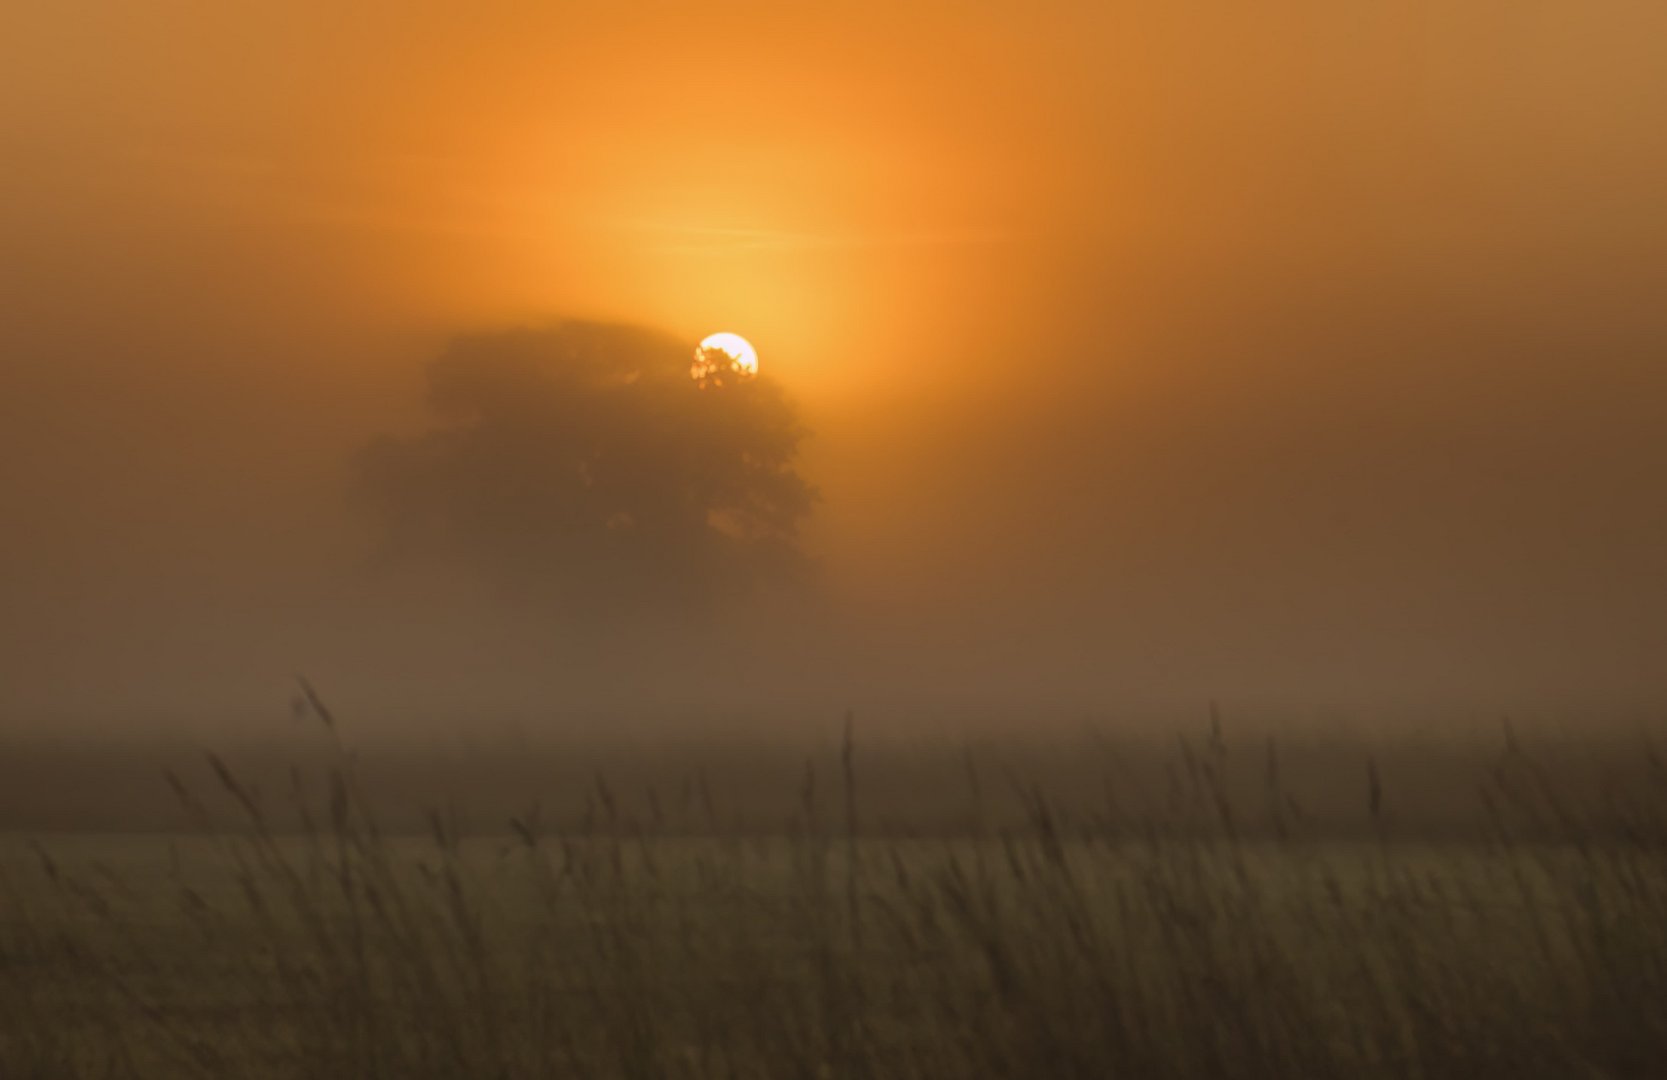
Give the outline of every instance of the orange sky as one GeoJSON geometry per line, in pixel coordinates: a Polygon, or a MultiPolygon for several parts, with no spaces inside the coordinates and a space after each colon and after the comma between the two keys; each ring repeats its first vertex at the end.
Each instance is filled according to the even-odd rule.
{"type": "Polygon", "coordinates": [[[1661,273],[1667,269],[1667,80],[1658,61],[1667,8],[1627,2],[1210,5],[1189,3],[483,3],[159,2],[15,4],[0,19],[0,361],[11,388],[0,403],[0,495],[24,511],[3,543],[14,606],[3,630],[34,701],[168,696],[151,681],[190,680],[192,649],[242,642],[224,668],[287,670],[358,542],[340,509],[341,461],[371,433],[417,420],[421,365],[453,331],[574,315],[631,319],[697,337],[720,328],[746,333],[818,430],[807,463],[828,498],[813,536],[860,647],[840,666],[923,694],[1012,658],[1014,692],[1102,693],[1101,656],[1124,656],[1151,693],[1190,693],[1199,682],[1262,693],[1372,694],[1393,683],[1440,694],[1655,692],[1648,659],[1663,638],[1654,492],[1663,462],[1661,273]],[[288,606],[262,629],[238,621],[251,609],[288,606]]]}
{"type": "Polygon", "coordinates": [[[968,334],[1028,336],[1057,315],[1038,267],[1077,253],[1130,277],[1152,258],[1232,257],[1248,247],[1279,260],[1353,247],[1363,259],[1435,249],[1661,236],[1652,193],[1662,172],[1663,91],[1654,56],[1667,16],[1646,4],[1426,4],[1374,10],[1305,3],[1252,13],[1184,5],[863,4],[813,9],[777,4],[484,4],[460,18],[454,5],[251,4],[33,5],[12,13],[3,120],[16,193],[5,210],[7,231],[58,249],[71,237],[103,258],[222,277],[221,294],[258,306],[261,288],[309,302],[332,296],[353,315],[479,321],[584,309],[698,331],[743,326],[780,359],[782,375],[823,391],[865,392],[896,379],[946,380],[945,352],[969,350],[945,331],[982,316],[968,334]]]}

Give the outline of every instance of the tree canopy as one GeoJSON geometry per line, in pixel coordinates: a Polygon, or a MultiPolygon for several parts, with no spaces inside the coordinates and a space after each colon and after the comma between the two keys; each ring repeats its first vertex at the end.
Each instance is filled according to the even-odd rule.
{"type": "Polygon", "coordinates": [[[554,326],[459,337],[429,366],[429,401],[437,425],[412,437],[380,437],[363,453],[361,485],[392,553],[457,559],[516,588],[544,594],[581,610],[682,607],[708,603],[765,578],[790,575],[803,565],[796,534],[817,496],[794,468],[800,442],[807,434],[785,394],[769,379],[720,370],[717,377],[691,378],[691,347],[669,335],[638,326],[566,321],[554,326]]]}

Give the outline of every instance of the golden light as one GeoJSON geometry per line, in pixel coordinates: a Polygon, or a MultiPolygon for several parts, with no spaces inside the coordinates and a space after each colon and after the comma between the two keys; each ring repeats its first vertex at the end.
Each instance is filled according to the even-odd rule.
{"type": "Polygon", "coordinates": [[[755,377],[758,372],[758,357],[755,349],[746,339],[734,333],[723,332],[710,335],[701,341],[695,352],[690,376],[702,387],[719,386],[730,381],[755,377]]]}

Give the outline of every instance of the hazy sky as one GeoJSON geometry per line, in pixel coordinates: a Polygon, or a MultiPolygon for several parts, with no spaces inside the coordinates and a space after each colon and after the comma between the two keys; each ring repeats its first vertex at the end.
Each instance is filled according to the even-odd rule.
{"type": "Polygon", "coordinates": [[[406,3],[10,0],[0,17],[0,706],[26,723],[44,711],[276,701],[298,667],[362,702],[913,700],[1099,703],[1157,699],[1596,705],[1667,703],[1667,305],[1667,7],[1645,0],[1474,0],[1395,4],[1033,3],[406,3]],[[804,467],[824,496],[807,543],[823,564],[824,604],[740,619],[729,669],[661,668],[633,643],[589,642],[580,660],[531,617],[454,581],[375,573],[348,486],[352,453],[376,435],[422,424],[422,370],[453,335],[566,317],[625,319],[697,338],[719,328],[747,334],[814,428],[804,467]]]}

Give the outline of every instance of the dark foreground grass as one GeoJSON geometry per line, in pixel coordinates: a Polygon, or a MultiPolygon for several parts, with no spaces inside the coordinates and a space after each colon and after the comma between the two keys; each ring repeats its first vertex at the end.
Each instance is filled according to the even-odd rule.
{"type": "MultiPolygon", "coordinates": [[[[775,837],[664,829],[656,807],[634,821],[598,779],[584,821],[545,833],[535,812],[513,820],[500,840],[461,839],[446,813],[432,813],[426,839],[386,836],[346,757],[321,777],[294,776],[282,798],[262,797],[213,757],[202,783],[171,779],[198,832],[175,840],[35,848],[0,863],[0,1077],[366,1078],[697,1077],[1653,1077],[1667,1075],[1667,824],[1650,798],[1573,808],[1514,747],[1486,781],[1486,842],[1436,846],[1399,841],[1380,816],[1376,836],[1350,845],[1307,840],[1282,814],[1274,769],[1262,826],[1250,836],[1219,782],[1225,749],[1218,735],[1179,763],[1176,798],[1165,815],[1064,822],[1041,790],[1007,778],[1028,822],[921,840],[864,831],[858,758],[847,740],[837,776],[806,775],[792,824],[775,837]]],[[[1384,795],[1369,770],[1361,804],[1376,815],[1384,795]]],[[[986,780],[968,770],[975,807],[986,780]]]]}

